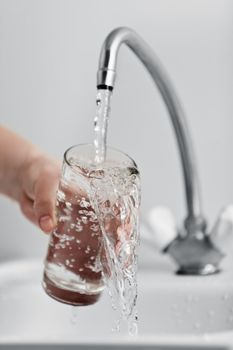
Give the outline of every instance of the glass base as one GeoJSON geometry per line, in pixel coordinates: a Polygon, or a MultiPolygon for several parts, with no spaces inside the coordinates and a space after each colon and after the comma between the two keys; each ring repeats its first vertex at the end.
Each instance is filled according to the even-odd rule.
{"type": "Polygon", "coordinates": [[[90,305],[95,303],[99,300],[101,293],[93,294],[83,294],[65,289],[60,288],[53,284],[53,283],[47,276],[45,272],[43,280],[42,285],[45,291],[49,296],[58,301],[67,304],[75,306],[85,306],[90,305]]]}

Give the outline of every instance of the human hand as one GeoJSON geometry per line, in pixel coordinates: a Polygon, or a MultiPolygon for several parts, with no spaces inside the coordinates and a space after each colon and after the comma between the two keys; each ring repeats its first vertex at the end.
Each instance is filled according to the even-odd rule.
{"type": "Polygon", "coordinates": [[[33,144],[19,135],[13,132],[5,127],[0,125],[0,194],[3,194],[18,202],[23,213],[28,219],[39,226],[45,232],[51,232],[56,225],[56,216],[55,212],[56,194],[60,172],[60,166],[58,162],[44,153],[33,144]]]}
{"type": "Polygon", "coordinates": [[[56,226],[56,191],[57,191],[61,167],[57,161],[43,154],[40,154],[26,162],[22,166],[20,170],[19,183],[17,197],[16,199],[20,206],[21,210],[25,217],[38,226],[46,233],[50,233],[56,226]]]}

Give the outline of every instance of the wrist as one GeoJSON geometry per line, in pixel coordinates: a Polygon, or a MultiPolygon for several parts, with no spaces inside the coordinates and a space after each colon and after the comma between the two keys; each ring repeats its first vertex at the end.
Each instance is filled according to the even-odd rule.
{"type": "Polygon", "coordinates": [[[22,178],[24,177],[24,173],[28,165],[33,158],[38,157],[39,153],[41,153],[35,146],[25,139],[6,128],[0,126],[0,193],[2,193],[13,199],[18,200],[20,194],[22,178]]]}

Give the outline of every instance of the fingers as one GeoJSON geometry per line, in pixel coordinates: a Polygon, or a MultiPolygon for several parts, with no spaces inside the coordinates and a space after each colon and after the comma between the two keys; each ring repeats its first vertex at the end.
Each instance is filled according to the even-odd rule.
{"type": "Polygon", "coordinates": [[[32,222],[32,223],[37,224],[37,220],[35,214],[34,208],[33,207],[34,201],[29,198],[23,193],[21,197],[19,202],[22,213],[24,214],[26,218],[32,222]]]}
{"type": "Polygon", "coordinates": [[[44,232],[49,233],[55,228],[56,224],[56,192],[58,187],[59,175],[59,168],[55,166],[46,166],[40,174],[35,184],[34,191],[34,211],[36,220],[40,227],[44,232]]]}

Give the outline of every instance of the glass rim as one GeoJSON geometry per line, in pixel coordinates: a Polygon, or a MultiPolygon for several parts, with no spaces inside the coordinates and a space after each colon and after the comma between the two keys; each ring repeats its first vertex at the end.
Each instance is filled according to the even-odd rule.
{"type": "MultiPolygon", "coordinates": [[[[89,146],[94,147],[94,144],[92,143],[83,143],[79,144],[76,144],[69,147],[64,153],[64,154],[63,158],[65,162],[69,167],[73,168],[73,164],[69,162],[68,157],[67,158],[69,151],[70,151],[81,146],[89,146]]],[[[121,154],[127,158],[132,162],[133,166],[135,166],[137,170],[138,168],[138,167],[136,163],[133,158],[126,153],[116,148],[109,146],[108,147],[107,145],[106,150],[112,150],[120,154],[121,154]]],[[[100,165],[104,163],[105,162],[101,163],[100,164],[100,165]]]]}

